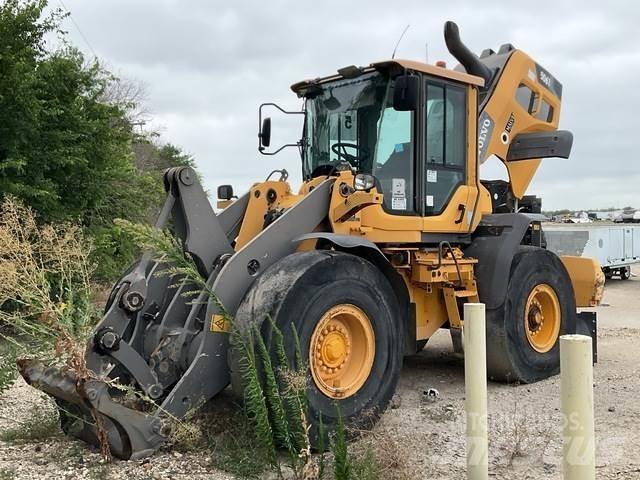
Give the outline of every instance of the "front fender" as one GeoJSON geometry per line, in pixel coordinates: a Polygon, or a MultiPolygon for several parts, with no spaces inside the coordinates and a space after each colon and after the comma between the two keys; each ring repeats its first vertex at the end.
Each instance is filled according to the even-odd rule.
{"type": "Polygon", "coordinates": [[[327,232],[314,232],[297,237],[293,242],[301,242],[305,240],[323,240],[329,243],[337,250],[352,254],[368,260],[378,268],[388,280],[396,295],[402,314],[400,325],[404,328],[407,345],[405,351],[415,353],[415,315],[411,306],[409,293],[406,284],[403,279],[376,244],[364,238],[327,232]]]}

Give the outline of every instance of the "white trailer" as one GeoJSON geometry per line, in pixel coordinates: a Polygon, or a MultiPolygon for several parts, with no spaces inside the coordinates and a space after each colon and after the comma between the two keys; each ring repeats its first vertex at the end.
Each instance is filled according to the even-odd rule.
{"type": "Polygon", "coordinates": [[[568,255],[590,257],[597,259],[601,265],[606,277],[610,278],[615,275],[625,280],[629,278],[631,273],[630,266],[635,263],[640,263],[640,226],[620,225],[576,224],[578,225],[544,223],[543,228],[547,248],[559,255],[568,255]]]}

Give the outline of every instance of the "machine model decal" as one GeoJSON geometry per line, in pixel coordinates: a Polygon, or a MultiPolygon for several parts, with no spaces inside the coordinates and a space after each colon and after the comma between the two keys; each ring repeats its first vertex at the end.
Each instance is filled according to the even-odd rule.
{"type": "Polygon", "coordinates": [[[538,81],[553,93],[560,100],[562,96],[562,84],[552,75],[546,70],[542,67],[536,63],[536,67],[537,77],[538,81]]]}
{"type": "Polygon", "coordinates": [[[481,163],[486,159],[488,145],[490,141],[494,126],[494,122],[485,110],[480,116],[478,124],[478,158],[481,163]]]}

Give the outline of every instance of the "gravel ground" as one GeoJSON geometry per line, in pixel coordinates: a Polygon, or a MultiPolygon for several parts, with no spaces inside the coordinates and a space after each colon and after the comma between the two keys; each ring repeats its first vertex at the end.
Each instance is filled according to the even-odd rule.
{"type": "MultiPolygon", "coordinates": [[[[406,359],[398,391],[392,405],[375,428],[371,438],[379,444],[379,458],[396,476],[401,469],[408,478],[463,479],[465,465],[463,361],[452,354],[447,332],[441,332],[433,338],[423,353],[406,359]],[[439,390],[439,398],[432,402],[425,399],[423,393],[428,387],[439,390]]],[[[629,281],[611,280],[607,284],[603,306],[597,309],[599,321],[599,361],[594,370],[597,449],[597,475],[599,479],[640,479],[640,435],[637,428],[640,417],[640,354],[637,346],[640,341],[640,268],[636,267],[629,281]]],[[[493,479],[561,479],[561,421],[559,411],[559,378],[555,377],[533,385],[515,386],[489,383],[490,474],[493,479]]],[[[183,454],[173,451],[163,451],[144,461],[117,461],[105,465],[96,450],[78,441],[65,437],[52,425],[51,437],[44,440],[20,443],[0,441],[0,480],[14,479],[229,479],[233,477],[210,467],[211,458],[216,452],[183,454]]],[[[19,381],[14,387],[0,397],[0,430],[12,429],[23,418],[39,411],[45,420],[51,407],[43,395],[19,381]]],[[[213,401],[208,408],[215,412],[217,402],[229,402],[224,396],[213,401]]]]}

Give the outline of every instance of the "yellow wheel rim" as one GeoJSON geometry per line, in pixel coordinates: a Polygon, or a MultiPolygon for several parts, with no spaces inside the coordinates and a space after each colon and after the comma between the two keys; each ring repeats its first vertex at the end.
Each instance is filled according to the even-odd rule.
{"type": "Polygon", "coordinates": [[[359,308],[350,304],[341,304],[333,307],[324,314],[314,329],[311,339],[309,353],[309,363],[312,376],[317,387],[330,398],[343,399],[355,394],[364,384],[369,376],[372,368],[375,355],[375,338],[371,322],[365,313],[359,308]]]}
{"type": "Polygon", "coordinates": [[[548,284],[540,284],[533,288],[527,300],[524,319],[526,336],[531,347],[538,352],[545,353],[551,350],[555,344],[559,335],[560,330],[561,316],[559,300],[554,290],[548,284]]]}

